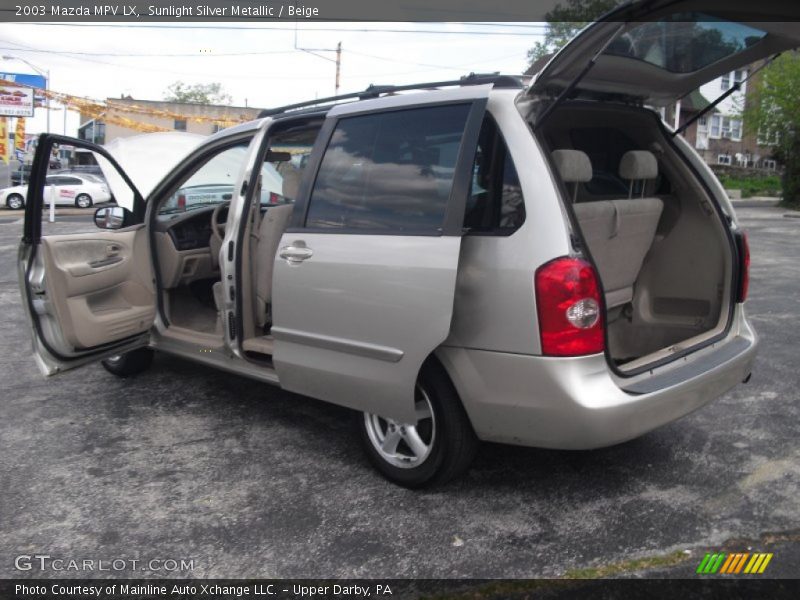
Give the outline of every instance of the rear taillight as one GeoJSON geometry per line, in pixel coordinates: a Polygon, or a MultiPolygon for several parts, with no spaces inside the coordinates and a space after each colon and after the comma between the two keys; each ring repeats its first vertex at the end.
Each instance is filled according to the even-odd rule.
{"type": "Polygon", "coordinates": [[[598,353],[604,351],[604,321],[602,313],[602,304],[597,274],[591,264],[579,258],[562,257],[545,264],[536,271],[535,284],[537,307],[542,349],[543,354],[549,356],[577,356],[598,353]]]}
{"type": "Polygon", "coordinates": [[[274,192],[270,192],[269,199],[269,204],[278,204],[279,200],[280,200],[280,196],[274,192]]]}
{"type": "Polygon", "coordinates": [[[739,282],[736,300],[739,303],[743,303],[746,299],[748,294],[749,284],[750,256],[748,237],[746,232],[742,232],[736,236],[739,255],[739,282]]]}
{"type": "Polygon", "coordinates": [[[178,197],[177,202],[177,207],[182,210],[185,210],[186,206],[186,196],[182,194],[181,193],[178,197]]]}

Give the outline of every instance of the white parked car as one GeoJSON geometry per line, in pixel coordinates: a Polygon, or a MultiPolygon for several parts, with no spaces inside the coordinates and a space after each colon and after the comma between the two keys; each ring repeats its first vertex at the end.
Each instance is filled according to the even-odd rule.
{"type": "MultiPolygon", "coordinates": [[[[82,208],[91,208],[95,203],[110,201],[111,195],[108,187],[102,179],[90,174],[75,175],[71,174],[67,175],[55,174],[47,176],[45,183],[44,198],[45,205],[49,205],[52,193],[57,206],[67,205],[82,208]]],[[[0,202],[7,207],[15,210],[24,208],[28,190],[27,184],[3,189],[0,193],[0,202]]]]}

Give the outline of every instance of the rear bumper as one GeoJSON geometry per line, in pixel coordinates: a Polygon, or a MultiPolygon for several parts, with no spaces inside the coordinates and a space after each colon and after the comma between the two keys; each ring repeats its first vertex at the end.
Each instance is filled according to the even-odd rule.
{"type": "Polygon", "coordinates": [[[614,379],[602,354],[569,359],[503,353],[443,346],[437,353],[452,379],[479,438],[488,441],[558,449],[590,449],[621,443],[681,417],[703,406],[738,384],[750,374],[756,353],[757,337],[744,317],[741,307],[737,307],[737,314],[729,335],[722,341],[631,381],[614,379]],[[645,393],[634,393],[623,390],[621,385],[635,389],[651,389],[645,393]],[[657,389],[648,383],[648,377],[665,384],[657,389]]]}

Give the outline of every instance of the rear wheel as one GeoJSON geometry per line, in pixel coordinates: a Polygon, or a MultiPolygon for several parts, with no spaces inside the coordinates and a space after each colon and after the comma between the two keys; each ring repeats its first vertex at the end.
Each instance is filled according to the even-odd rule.
{"type": "Polygon", "coordinates": [[[90,208],[93,204],[92,198],[87,194],[79,194],[76,198],[75,203],[78,208],[90,208]]]}
{"type": "Polygon", "coordinates": [[[359,434],[364,449],[372,465],[388,479],[405,487],[418,488],[446,483],[466,471],[474,457],[478,446],[478,441],[454,388],[442,369],[434,364],[426,364],[423,368],[415,389],[415,404],[417,423],[405,424],[370,413],[359,413],[356,420],[359,434]]]}
{"type": "Polygon", "coordinates": [[[149,348],[140,348],[124,354],[113,356],[102,361],[103,367],[111,373],[120,377],[126,377],[138,374],[148,369],[152,363],[154,352],[149,348]]]}
{"type": "Polygon", "coordinates": [[[12,194],[7,197],[6,203],[9,209],[16,210],[20,209],[24,207],[24,198],[19,194],[12,194]]]}

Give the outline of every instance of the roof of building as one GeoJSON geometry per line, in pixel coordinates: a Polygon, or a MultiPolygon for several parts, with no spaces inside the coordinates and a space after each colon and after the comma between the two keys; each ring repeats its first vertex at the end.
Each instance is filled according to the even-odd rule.
{"type": "Polygon", "coordinates": [[[699,112],[707,108],[712,103],[702,95],[699,90],[695,90],[681,100],[681,109],[683,110],[699,112]]]}

